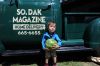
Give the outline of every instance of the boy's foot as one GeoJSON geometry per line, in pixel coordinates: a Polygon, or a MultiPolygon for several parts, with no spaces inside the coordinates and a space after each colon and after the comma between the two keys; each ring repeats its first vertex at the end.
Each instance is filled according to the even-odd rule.
{"type": "Polygon", "coordinates": [[[43,65],[46,66],[50,66],[47,64],[43,65]]]}
{"type": "Polygon", "coordinates": [[[53,66],[58,66],[55,64],[57,63],[53,64],[53,66]]]}

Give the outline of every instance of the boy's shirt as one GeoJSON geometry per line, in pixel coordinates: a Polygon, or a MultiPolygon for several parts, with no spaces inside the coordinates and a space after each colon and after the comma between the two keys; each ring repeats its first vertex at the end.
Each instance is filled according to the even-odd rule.
{"type": "Polygon", "coordinates": [[[56,33],[50,34],[47,32],[45,32],[42,38],[42,48],[45,49],[46,47],[46,43],[45,45],[46,40],[51,38],[57,41],[58,45],[61,46],[61,42],[62,44],[61,40],[56,33]]]}

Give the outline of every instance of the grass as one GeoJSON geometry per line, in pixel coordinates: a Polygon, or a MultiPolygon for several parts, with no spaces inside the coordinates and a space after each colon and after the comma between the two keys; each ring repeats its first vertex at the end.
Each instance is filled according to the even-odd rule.
{"type": "Polygon", "coordinates": [[[71,62],[66,62],[58,63],[59,66],[99,66],[91,62],[79,62],[69,61],[71,62]]]}
{"type": "MultiPolygon", "coordinates": [[[[58,63],[57,64],[58,66],[100,66],[90,61],[89,58],[86,57],[86,58],[82,56],[82,57],[81,56],[78,56],[78,57],[76,56],[75,57],[72,57],[72,56],[62,56],[63,55],[59,56],[58,63]]],[[[33,57],[33,56],[29,56],[27,57],[25,56],[25,57],[22,57],[22,56],[21,57],[10,57],[10,58],[6,58],[7,59],[6,62],[7,62],[7,64],[5,62],[4,65],[0,64],[0,66],[4,66],[5,65],[5,66],[8,66],[9,65],[9,66],[38,66],[38,64],[41,65],[42,63],[45,63],[42,60],[36,60],[39,59],[37,56],[35,56],[33,57]],[[35,57],[35,58],[34,57],[35,57]],[[34,58],[34,59],[33,58],[34,58]],[[27,59],[27,60],[26,59],[27,59]]]]}
{"type": "MultiPolygon", "coordinates": [[[[60,62],[56,64],[59,66],[100,66],[92,62],[77,62],[73,61],[70,61],[66,62],[60,62]]],[[[24,65],[17,64],[13,64],[10,66],[37,66],[37,64],[24,65]]]]}

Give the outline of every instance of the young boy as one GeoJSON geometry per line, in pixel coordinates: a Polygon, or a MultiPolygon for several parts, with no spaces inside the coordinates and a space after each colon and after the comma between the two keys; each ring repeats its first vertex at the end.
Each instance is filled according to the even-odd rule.
{"type": "Polygon", "coordinates": [[[42,38],[42,47],[44,51],[45,49],[45,66],[48,66],[48,61],[51,56],[53,58],[53,62],[54,62],[53,66],[56,66],[57,59],[56,50],[58,48],[61,46],[61,40],[55,32],[56,28],[56,23],[51,21],[52,22],[48,22],[47,28],[48,30],[49,31],[45,32],[42,38]],[[46,48],[46,44],[45,43],[47,39],[50,39],[51,38],[57,41],[58,45],[58,46],[55,47],[55,45],[51,48],[53,49],[50,49],[46,48]]]}

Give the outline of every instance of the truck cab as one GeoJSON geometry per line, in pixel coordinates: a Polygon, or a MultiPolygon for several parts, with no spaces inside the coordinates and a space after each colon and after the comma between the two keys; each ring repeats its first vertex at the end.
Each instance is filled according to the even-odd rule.
{"type": "MultiPolygon", "coordinates": [[[[99,36],[100,36],[99,23],[99,18],[100,14],[99,12],[97,13],[99,10],[91,12],[90,8],[94,8],[97,6],[91,6],[92,5],[91,2],[86,3],[89,7],[86,8],[85,3],[82,3],[81,1],[71,0],[73,1],[65,0],[0,0],[0,50],[2,56],[9,56],[18,55],[23,54],[21,55],[32,54],[36,54],[40,53],[41,49],[42,49],[41,44],[41,39],[43,34],[46,30],[47,29],[46,25],[48,21],[55,21],[57,25],[56,33],[57,33],[62,40],[62,47],[57,50],[58,54],[60,52],[68,52],[73,51],[71,52],[78,51],[91,51],[99,46],[100,46],[99,40],[100,38],[98,37],[98,39],[95,37],[99,36]],[[85,11],[85,7],[86,9],[88,11],[85,11]],[[82,11],[81,8],[84,8],[82,11]],[[95,45],[96,43],[96,47],[95,45]]],[[[95,5],[97,4],[99,9],[100,6],[96,3],[95,5]]]]}

